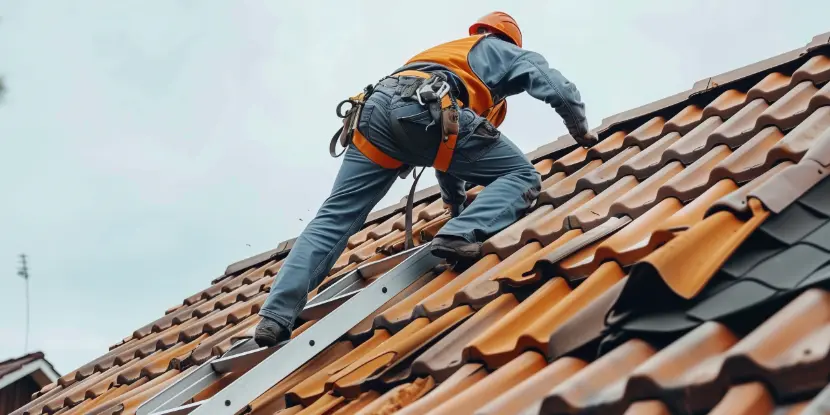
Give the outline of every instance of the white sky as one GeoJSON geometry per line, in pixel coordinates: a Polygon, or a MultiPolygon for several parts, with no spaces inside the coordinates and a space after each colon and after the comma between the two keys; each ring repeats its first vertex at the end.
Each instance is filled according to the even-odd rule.
{"type": "MultiPolygon", "coordinates": [[[[326,196],[340,162],[328,156],[327,143],[340,121],[333,115],[336,103],[387,74],[423,48],[464,35],[470,23],[484,13],[503,8],[520,22],[527,48],[541,53],[582,91],[592,128],[604,118],[690,88],[694,82],[807,44],[814,35],[830,30],[828,1],[705,0],[683,1],[467,1],[400,4],[382,1],[182,1],[0,0],[0,70],[10,89],[0,110],[0,360],[24,353],[23,280],[16,275],[18,253],[30,255],[32,323],[30,350],[42,350],[63,374],[106,352],[108,346],[163,314],[165,309],[208,285],[228,264],[271,248],[299,233],[326,196]]],[[[501,130],[527,152],[566,133],[561,120],[550,107],[525,95],[510,99],[510,112],[501,130]]],[[[411,182],[399,181],[378,209],[401,199],[411,182]]],[[[419,188],[435,184],[429,173],[419,188]]]]}

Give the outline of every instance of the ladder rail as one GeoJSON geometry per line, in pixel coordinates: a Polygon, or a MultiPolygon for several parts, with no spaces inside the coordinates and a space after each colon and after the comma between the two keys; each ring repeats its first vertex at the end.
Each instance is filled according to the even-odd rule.
{"type": "MultiPolygon", "coordinates": [[[[140,405],[136,412],[138,415],[187,414],[215,399],[186,404],[206,386],[214,382],[226,373],[233,371],[246,371],[257,367],[276,354],[292,361],[290,365],[299,367],[342,336],[347,331],[375,311],[422,275],[439,264],[440,260],[429,253],[428,243],[360,267],[344,276],[321,292],[308,302],[300,317],[304,319],[320,319],[316,324],[290,342],[285,341],[273,348],[260,348],[253,339],[240,340],[221,356],[213,357],[195,370],[164,389],[140,405]],[[279,352],[290,343],[296,343],[291,349],[302,349],[305,360],[295,357],[296,351],[279,352]],[[349,318],[330,318],[330,314],[341,314],[349,318]],[[377,279],[367,285],[367,280],[379,275],[377,279]],[[301,347],[296,344],[300,342],[306,343],[301,347]],[[340,333],[334,336],[327,333],[340,333]]],[[[268,382],[268,388],[290,373],[290,370],[280,378],[268,382]]],[[[225,388],[230,388],[247,375],[247,373],[225,388]]],[[[239,399],[235,396],[230,402],[235,403],[239,399]]],[[[243,409],[249,403],[251,399],[243,403],[243,409]]]]}
{"type": "Polygon", "coordinates": [[[432,255],[426,244],[412,250],[411,256],[397,264],[385,274],[305,331],[290,341],[195,409],[191,413],[197,415],[234,415],[245,409],[248,404],[342,337],[345,333],[415,281],[422,275],[439,264],[440,259],[432,255]]]}

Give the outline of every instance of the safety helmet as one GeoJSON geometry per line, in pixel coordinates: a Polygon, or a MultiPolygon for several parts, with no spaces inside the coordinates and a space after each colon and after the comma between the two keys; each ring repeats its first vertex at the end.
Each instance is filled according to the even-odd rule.
{"type": "Polygon", "coordinates": [[[480,18],[477,22],[470,26],[469,31],[470,36],[476,34],[481,27],[486,28],[498,34],[505,36],[519,47],[522,47],[522,34],[516,21],[509,14],[502,12],[492,12],[480,18]]]}

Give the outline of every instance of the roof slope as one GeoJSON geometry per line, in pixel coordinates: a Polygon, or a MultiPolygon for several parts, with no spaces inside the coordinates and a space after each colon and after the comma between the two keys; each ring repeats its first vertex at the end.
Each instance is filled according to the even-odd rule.
{"type": "MultiPolygon", "coordinates": [[[[249,405],[255,414],[368,414],[549,413],[656,414],[709,412],[718,414],[825,413],[830,401],[830,289],[827,264],[830,257],[830,182],[824,180],[830,166],[830,33],[817,36],[804,48],[735,71],[698,82],[691,90],[605,120],[599,130],[604,140],[591,149],[573,148],[569,136],[530,154],[544,181],[542,194],[528,216],[486,241],[484,257],[462,273],[441,269],[426,274],[340,340],[249,405]]],[[[250,334],[273,277],[292,244],[289,240],[276,249],[230,266],[222,277],[113,346],[109,352],[45,387],[22,413],[132,413],[140,403],[250,334]]],[[[374,214],[354,237],[319,290],[360,265],[400,251],[403,245],[403,215],[400,204],[374,214]]],[[[449,218],[434,190],[423,191],[415,209],[417,243],[429,240],[449,218]]],[[[195,399],[207,399],[241,374],[230,374],[204,389],[195,399]]],[[[297,332],[316,323],[309,320],[297,332]]]]}

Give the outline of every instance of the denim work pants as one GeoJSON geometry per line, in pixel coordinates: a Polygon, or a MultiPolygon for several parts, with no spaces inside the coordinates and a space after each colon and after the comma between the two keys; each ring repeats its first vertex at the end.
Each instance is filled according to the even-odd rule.
{"type": "MultiPolygon", "coordinates": [[[[330,195],[296,241],[273,283],[270,293],[259,314],[272,319],[292,331],[297,316],[306,304],[308,292],[321,283],[345,248],[349,237],[360,230],[370,212],[391,187],[401,171],[383,168],[368,159],[352,145],[348,147],[330,195]]],[[[471,242],[481,242],[519,219],[538,195],[541,184],[540,175],[519,148],[496,130],[490,123],[470,110],[462,108],[457,145],[448,172],[437,174],[444,201],[453,205],[465,202],[464,182],[486,186],[469,206],[457,217],[450,220],[437,234],[462,237],[471,242]]],[[[358,128],[373,144],[392,157],[412,166],[431,166],[440,142],[440,125],[433,123],[429,111],[415,100],[400,98],[401,90],[417,78],[387,78],[379,84],[364,106],[358,128]]]]}

